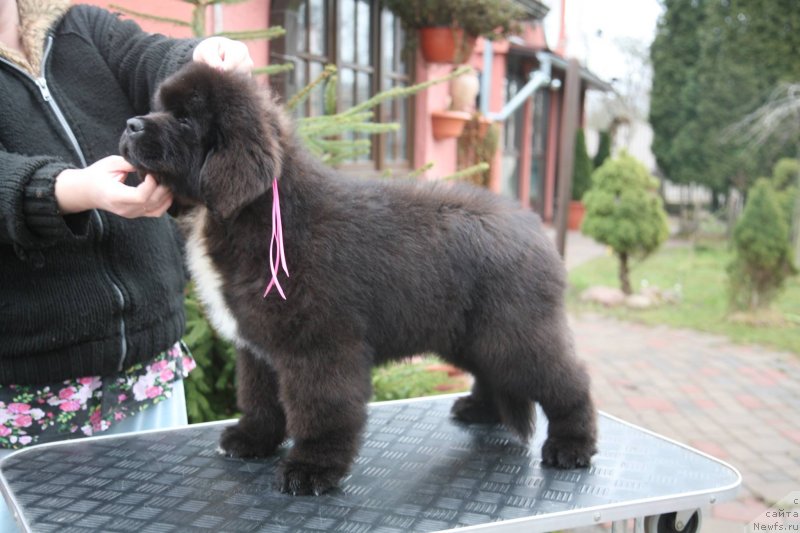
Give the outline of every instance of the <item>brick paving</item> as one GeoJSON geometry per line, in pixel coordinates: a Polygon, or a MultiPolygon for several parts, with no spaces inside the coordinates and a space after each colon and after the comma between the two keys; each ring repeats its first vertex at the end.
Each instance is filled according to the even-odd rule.
{"type": "MultiPolygon", "coordinates": [[[[583,313],[570,318],[578,353],[587,363],[593,379],[593,393],[601,410],[703,451],[734,465],[743,475],[743,484],[738,500],[715,505],[704,516],[703,532],[713,533],[742,532],[747,524],[789,493],[800,490],[800,356],[756,346],[735,344],[721,336],[688,330],[644,325],[583,313]]],[[[567,260],[568,268],[605,252],[604,248],[571,233],[568,239],[567,260]]]]}

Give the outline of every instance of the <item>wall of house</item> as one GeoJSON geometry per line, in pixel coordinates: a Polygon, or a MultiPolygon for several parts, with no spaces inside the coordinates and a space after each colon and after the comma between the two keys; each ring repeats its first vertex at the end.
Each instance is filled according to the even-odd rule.
{"type": "MultiPolygon", "coordinates": [[[[431,120],[431,112],[437,110],[447,110],[450,104],[450,92],[448,84],[437,84],[418,94],[415,101],[413,167],[420,168],[432,162],[434,167],[424,173],[425,178],[432,179],[453,173],[456,169],[457,138],[437,139],[433,136],[431,120]]],[[[416,82],[423,82],[449,74],[453,70],[453,65],[426,62],[417,50],[416,64],[416,82]]]]}
{"type": "MultiPolygon", "coordinates": [[[[471,65],[479,71],[483,70],[484,46],[492,46],[492,60],[491,93],[489,99],[489,112],[500,112],[505,104],[505,81],[507,74],[507,57],[510,44],[506,41],[494,42],[480,38],[470,61],[471,65]]],[[[501,187],[502,159],[502,129],[501,127],[498,147],[491,165],[491,171],[488,188],[495,192],[499,192],[501,187]]]]}
{"type": "MultiPolygon", "coordinates": [[[[448,109],[451,101],[449,84],[438,84],[417,95],[415,107],[414,156],[413,168],[420,168],[431,162],[435,165],[424,174],[430,180],[453,173],[457,170],[457,146],[458,142],[457,138],[437,139],[433,137],[431,122],[431,112],[448,109]]],[[[491,46],[493,51],[492,80],[492,91],[489,103],[490,111],[497,112],[502,109],[504,102],[503,90],[506,73],[506,57],[508,50],[508,42],[495,43],[479,38],[471,56],[465,63],[470,65],[479,72],[483,70],[484,46],[491,46]]],[[[446,75],[453,71],[457,65],[426,62],[417,50],[416,65],[416,82],[422,82],[446,75]]],[[[491,190],[500,191],[500,151],[498,151],[493,162],[489,186],[491,190]]]]}
{"type": "MultiPolygon", "coordinates": [[[[206,33],[210,34],[217,31],[224,31],[267,28],[269,24],[269,8],[270,0],[249,0],[245,3],[206,8],[206,33]]],[[[159,0],[72,0],[72,3],[88,3],[114,11],[113,4],[137,12],[157,15],[189,22],[192,18],[193,6],[186,2],[174,0],[169,1],[159,0]]],[[[164,34],[172,37],[183,38],[193,36],[190,28],[170,23],[148,20],[141,17],[130,17],[140,24],[145,31],[164,34]]],[[[257,66],[266,65],[268,60],[268,43],[264,41],[255,41],[246,43],[257,66]]]]}

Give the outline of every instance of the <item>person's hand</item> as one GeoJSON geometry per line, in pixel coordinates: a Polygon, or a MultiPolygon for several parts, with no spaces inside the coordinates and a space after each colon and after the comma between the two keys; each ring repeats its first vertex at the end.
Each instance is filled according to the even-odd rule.
{"type": "Polygon", "coordinates": [[[195,48],[193,52],[193,61],[202,62],[223,71],[232,71],[246,74],[250,74],[254,64],[247,47],[244,43],[223,37],[209,37],[200,42],[195,48]]]}
{"type": "Polygon", "coordinates": [[[158,217],[164,214],[172,203],[172,194],[166,187],[157,184],[153,176],[148,174],[138,186],[134,187],[123,184],[128,173],[135,171],[134,167],[120,156],[108,156],[83,169],[68,169],[63,171],[56,177],[55,188],[55,195],[61,214],[76,213],[96,208],[110,212],[126,218],[151,217],[158,217]]]}

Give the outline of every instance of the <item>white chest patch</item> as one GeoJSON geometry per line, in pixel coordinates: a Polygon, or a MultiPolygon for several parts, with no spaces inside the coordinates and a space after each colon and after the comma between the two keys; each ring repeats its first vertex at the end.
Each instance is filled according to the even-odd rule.
{"type": "Polygon", "coordinates": [[[212,325],[219,334],[228,340],[240,345],[245,343],[240,337],[238,323],[226,304],[222,291],[222,277],[208,254],[205,232],[207,213],[206,208],[199,208],[188,216],[192,218],[186,221],[188,229],[186,246],[187,262],[199,297],[204,306],[208,317],[212,325]]]}

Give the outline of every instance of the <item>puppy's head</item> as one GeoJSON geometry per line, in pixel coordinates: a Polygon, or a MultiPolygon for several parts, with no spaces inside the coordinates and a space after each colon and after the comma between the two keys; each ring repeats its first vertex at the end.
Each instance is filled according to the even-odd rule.
{"type": "Polygon", "coordinates": [[[150,173],[162,184],[171,189],[178,203],[187,206],[205,204],[213,214],[226,219],[268,190],[281,171],[283,136],[285,132],[283,114],[264,92],[260,92],[251,79],[240,74],[220,72],[202,63],[190,63],[163,82],[157,91],[151,113],[129,119],[120,141],[120,154],[142,173],[150,173]]]}

